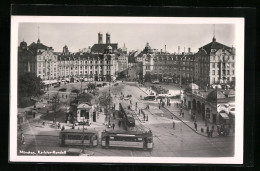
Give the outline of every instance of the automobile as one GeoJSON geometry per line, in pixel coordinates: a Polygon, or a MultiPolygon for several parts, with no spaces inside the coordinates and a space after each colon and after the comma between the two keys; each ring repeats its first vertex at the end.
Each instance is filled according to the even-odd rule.
{"type": "Polygon", "coordinates": [[[55,88],[60,87],[60,84],[58,84],[53,87],[55,88]]]}
{"type": "Polygon", "coordinates": [[[115,83],[114,86],[118,86],[119,84],[120,83],[115,83]]]}
{"type": "Polygon", "coordinates": [[[59,89],[59,91],[65,92],[67,89],[66,88],[63,88],[59,89]]]}
{"type": "Polygon", "coordinates": [[[155,100],[156,96],[152,95],[147,95],[149,96],[145,96],[144,99],[145,100],[155,100]]]}
{"type": "Polygon", "coordinates": [[[235,115],[235,107],[230,107],[229,109],[229,113],[233,115],[235,115]]]}
{"type": "Polygon", "coordinates": [[[154,80],[153,79],[152,84],[159,84],[159,80],[154,80]]]}

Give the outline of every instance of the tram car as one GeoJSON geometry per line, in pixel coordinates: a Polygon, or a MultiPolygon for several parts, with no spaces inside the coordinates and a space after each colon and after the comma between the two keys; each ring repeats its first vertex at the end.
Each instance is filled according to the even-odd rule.
{"type": "Polygon", "coordinates": [[[119,106],[120,115],[122,119],[122,123],[125,129],[127,130],[131,129],[135,127],[135,119],[134,119],[132,114],[130,113],[132,112],[128,105],[125,103],[120,103],[119,106]]]}
{"type": "Polygon", "coordinates": [[[127,148],[131,148],[146,149],[144,150],[150,149],[150,151],[153,147],[153,136],[151,131],[129,131],[121,130],[118,130],[114,131],[103,131],[101,135],[101,139],[102,143],[101,142],[102,148],[114,148],[118,147],[127,148]]]}
{"type": "Polygon", "coordinates": [[[92,130],[84,130],[84,133],[83,130],[68,129],[66,130],[62,130],[59,135],[59,142],[60,146],[85,146],[96,147],[98,144],[98,131],[92,130]]]}

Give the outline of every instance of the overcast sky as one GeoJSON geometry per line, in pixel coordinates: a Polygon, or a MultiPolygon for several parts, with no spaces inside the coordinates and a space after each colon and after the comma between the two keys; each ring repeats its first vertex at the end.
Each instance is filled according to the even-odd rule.
{"type": "MultiPolygon", "coordinates": [[[[203,46],[212,41],[214,26],[211,24],[140,24],[67,24],[59,23],[55,24],[39,23],[21,23],[19,26],[19,43],[24,40],[28,45],[38,40],[38,25],[39,27],[39,36],[42,43],[48,46],[52,46],[55,52],[61,52],[64,45],[67,45],[70,52],[75,52],[82,48],[86,48],[98,42],[98,32],[103,32],[103,43],[105,43],[105,35],[108,31],[111,35],[111,43],[118,43],[118,47],[123,47],[124,42],[128,50],[142,50],[145,46],[146,42],[148,42],[152,48],[164,50],[164,45],[166,45],[166,50],[172,53],[174,52],[178,52],[178,46],[180,46],[182,52],[185,46],[186,52],[189,46],[192,52],[197,52],[199,47],[203,46]]],[[[217,42],[224,44],[231,47],[232,45],[236,47],[235,42],[235,25],[217,24],[215,27],[215,35],[217,42]]]]}

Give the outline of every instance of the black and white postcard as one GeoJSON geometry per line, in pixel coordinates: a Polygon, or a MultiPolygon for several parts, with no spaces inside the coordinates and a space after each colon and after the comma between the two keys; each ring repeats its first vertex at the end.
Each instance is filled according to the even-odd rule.
{"type": "Polygon", "coordinates": [[[10,121],[10,161],[17,162],[69,162],[92,163],[143,163],[242,164],[243,160],[244,82],[244,18],[148,17],[82,17],[26,16],[11,16],[11,58],[10,121]]]}

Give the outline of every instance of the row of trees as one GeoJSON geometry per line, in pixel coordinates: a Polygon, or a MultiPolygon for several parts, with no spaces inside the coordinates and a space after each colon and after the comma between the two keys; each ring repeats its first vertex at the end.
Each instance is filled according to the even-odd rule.
{"type": "Polygon", "coordinates": [[[18,80],[18,106],[20,107],[24,107],[32,105],[31,103],[32,103],[30,99],[32,98],[30,97],[36,97],[43,94],[44,93],[41,89],[42,87],[41,78],[36,76],[36,75],[37,74],[28,72],[29,73],[24,73],[23,75],[19,75],[18,80]]]}

